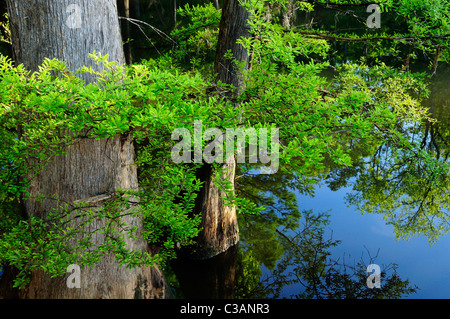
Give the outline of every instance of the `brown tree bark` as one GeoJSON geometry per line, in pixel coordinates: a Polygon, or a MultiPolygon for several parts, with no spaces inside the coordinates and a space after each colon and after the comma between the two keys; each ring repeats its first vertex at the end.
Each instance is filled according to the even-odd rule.
{"type": "Polygon", "coordinates": [[[225,54],[230,50],[235,59],[242,62],[244,62],[248,68],[249,59],[249,55],[246,49],[241,45],[236,43],[237,40],[242,37],[249,37],[249,30],[250,28],[247,22],[250,16],[246,9],[239,5],[239,1],[228,0],[223,1],[222,15],[219,30],[218,43],[216,51],[216,57],[214,69],[214,73],[218,75],[218,80],[224,83],[233,85],[238,90],[234,93],[238,93],[240,88],[242,88],[244,84],[242,76],[236,64],[231,60],[225,57],[225,54]]]}
{"type": "MultiPolygon", "coordinates": [[[[121,64],[125,63],[122,41],[120,34],[117,9],[115,0],[80,0],[75,2],[76,8],[73,0],[7,0],[10,19],[15,62],[23,64],[29,70],[36,70],[45,57],[56,58],[65,62],[72,71],[84,65],[91,66],[94,70],[99,69],[87,56],[94,51],[109,55],[109,59],[121,64]]],[[[131,137],[118,135],[113,138],[100,140],[90,139],[81,139],[67,149],[65,156],[58,156],[44,168],[44,172],[35,177],[29,190],[32,197],[41,194],[49,198],[55,194],[60,201],[71,202],[81,200],[99,204],[99,198],[105,199],[117,189],[138,189],[136,166],[134,164],[134,150],[131,137]]],[[[107,255],[94,267],[81,269],[81,288],[67,288],[66,277],[52,278],[42,271],[33,271],[31,281],[27,288],[20,292],[21,298],[164,298],[167,292],[164,277],[157,267],[138,267],[134,269],[127,269],[119,266],[113,255],[107,255]]],[[[25,205],[28,216],[46,217],[51,210],[59,207],[59,201],[47,199],[42,202],[37,201],[32,198],[25,201],[25,205]]],[[[135,240],[128,240],[127,245],[137,250],[146,251],[148,246],[145,240],[140,236],[135,240]]],[[[142,220],[128,215],[123,220],[129,225],[136,225],[142,231],[142,220]]],[[[89,225],[93,229],[102,229],[103,221],[99,220],[96,224],[89,225]]],[[[82,78],[88,83],[95,79],[86,75],[82,78]]],[[[94,240],[101,242],[102,238],[99,234],[94,240]]]]}
{"type": "MultiPolygon", "coordinates": [[[[189,254],[192,259],[207,259],[224,252],[231,247],[237,244],[239,240],[239,231],[235,206],[226,206],[222,197],[226,196],[225,192],[218,189],[213,180],[212,168],[210,164],[204,164],[202,168],[197,171],[197,177],[204,182],[203,186],[198,195],[194,212],[201,213],[202,219],[200,226],[201,230],[196,239],[196,243],[189,248],[189,254]]],[[[233,187],[232,191],[234,192],[235,174],[235,161],[234,156],[228,159],[228,163],[223,164],[224,172],[223,178],[232,182],[233,187]]]]}
{"type": "MultiPolygon", "coordinates": [[[[232,206],[226,206],[222,198],[227,194],[215,185],[213,180],[211,166],[207,164],[198,173],[199,178],[205,182],[198,199],[196,211],[202,213],[201,231],[197,239],[197,243],[193,249],[191,256],[197,259],[207,259],[219,254],[237,244],[239,240],[239,229],[237,220],[236,207],[232,206]]],[[[225,54],[230,50],[238,61],[242,61],[248,66],[249,56],[245,48],[235,42],[241,37],[249,37],[249,27],[247,23],[249,13],[234,0],[225,0],[223,4],[214,72],[218,74],[218,79],[224,83],[232,85],[237,89],[230,93],[230,97],[238,93],[244,84],[243,79],[237,66],[234,62],[226,58],[225,54]]],[[[235,157],[231,155],[223,165],[224,173],[223,178],[230,181],[233,186],[232,192],[234,192],[236,162],[235,157]]]]}
{"type": "Polygon", "coordinates": [[[219,2],[218,0],[214,0],[213,2],[216,9],[219,10],[220,9],[219,2]]]}
{"type": "MultiPolygon", "coordinates": [[[[125,43],[124,49],[126,56],[126,60],[127,64],[132,64],[133,62],[131,45],[130,30],[130,22],[127,20],[125,20],[123,25],[125,37],[126,45],[125,43]]],[[[123,1],[124,5],[124,9],[125,17],[127,18],[131,18],[130,11],[130,0],[125,0],[123,1]]]]}

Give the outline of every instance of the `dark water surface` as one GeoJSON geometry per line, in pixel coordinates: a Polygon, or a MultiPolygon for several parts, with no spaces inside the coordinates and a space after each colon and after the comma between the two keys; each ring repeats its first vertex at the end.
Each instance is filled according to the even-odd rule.
{"type": "MultiPolygon", "coordinates": [[[[285,205],[280,204],[283,200],[268,203],[270,208],[260,216],[240,216],[241,241],[237,247],[210,260],[204,261],[191,261],[180,258],[173,265],[174,275],[172,282],[176,296],[187,298],[309,298],[332,296],[339,298],[358,296],[364,298],[366,291],[377,291],[367,287],[366,278],[370,273],[364,272],[358,276],[356,270],[359,262],[364,271],[369,264],[377,264],[386,274],[381,280],[381,287],[389,285],[389,279],[396,278],[417,290],[408,294],[404,290],[396,297],[405,298],[450,298],[450,235],[440,236],[432,245],[424,235],[403,239],[397,239],[392,225],[388,225],[384,215],[362,211],[348,201],[348,195],[369,193],[373,184],[358,185],[357,178],[368,166],[361,165],[358,171],[333,169],[319,178],[313,188],[291,191],[297,202],[281,191],[277,192],[277,185],[284,185],[290,177],[283,176],[273,177],[276,181],[268,179],[255,181],[260,185],[267,184],[267,194],[283,197],[285,205]],[[316,219],[316,224],[312,223],[321,213],[327,213],[329,224],[324,224],[321,219],[316,219]],[[321,268],[319,258],[325,258],[327,266],[321,268]],[[289,203],[295,203],[298,209],[289,211],[289,203]],[[319,285],[319,281],[329,284],[328,288],[319,285]],[[317,273],[330,274],[318,279],[317,273]],[[353,278],[353,285],[343,278],[353,278]],[[292,223],[296,223],[300,226],[296,230],[292,223]]],[[[449,67],[442,66],[431,82],[431,96],[426,102],[432,113],[440,122],[438,126],[421,128],[418,136],[438,152],[443,161],[448,161],[447,157],[450,151],[449,141],[450,122],[449,67]]],[[[447,213],[449,202],[448,189],[442,189],[441,206],[447,213]]],[[[372,194],[372,201],[369,205],[376,204],[377,197],[372,194]]],[[[250,190],[253,185],[246,185],[250,190]]],[[[398,189],[399,195],[404,190],[398,189]]]]}

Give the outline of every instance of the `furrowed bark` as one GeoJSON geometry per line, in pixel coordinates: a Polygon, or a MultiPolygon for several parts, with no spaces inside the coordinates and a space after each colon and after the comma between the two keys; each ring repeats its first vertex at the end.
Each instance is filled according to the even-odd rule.
{"type": "MultiPolygon", "coordinates": [[[[45,58],[56,58],[66,62],[70,70],[74,71],[84,65],[91,66],[95,71],[101,68],[88,58],[88,54],[94,51],[109,55],[109,60],[124,64],[125,62],[115,0],[7,0],[12,33],[14,57],[17,64],[22,63],[28,70],[35,71],[45,58]]],[[[31,197],[25,201],[26,213],[30,216],[45,218],[52,209],[59,209],[60,203],[80,201],[96,201],[101,198],[106,199],[118,189],[127,189],[134,190],[138,188],[137,171],[134,161],[134,149],[130,135],[118,135],[108,139],[97,140],[88,138],[81,139],[67,149],[65,156],[58,156],[44,168],[43,172],[34,177],[29,190],[31,197]],[[34,199],[39,193],[48,198],[55,195],[59,200],[47,199],[41,202],[34,199]]],[[[162,273],[157,267],[138,267],[134,269],[119,266],[112,254],[106,256],[97,264],[91,268],[84,268],[81,272],[81,288],[68,288],[66,282],[67,276],[53,278],[41,271],[33,271],[30,283],[27,288],[19,292],[21,298],[164,298],[167,294],[166,284],[162,273]]],[[[127,240],[128,247],[147,252],[148,246],[145,240],[138,236],[136,240],[127,240]]],[[[143,224],[140,218],[129,215],[122,219],[128,225],[137,226],[140,232],[143,224]]],[[[104,220],[99,220],[90,224],[86,232],[104,228],[104,220]]],[[[81,75],[86,83],[95,82],[94,78],[89,75],[81,75]]],[[[101,235],[95,235],[94,240],[100,242],[104,239],[101,235]]]]}
{"type": "MultiPolygon", "coordinates": [[[[227,194],[223,191],[218,189],[213,180],[211,166],[206,163],[198,174],[205,183],[200,193],[196,211],[202,213],[201,231],[198,237],[197,242],[192,251],[191,257],[198,259],[207,259],[224,252],[231,247],[237,244],[239,240],[239,230],[235,206],[226,206],[222,198],[227,194]]],[[[223,4],[214,72],[221,82],[233,85],[235,89],[229,94],[230,98],[238,94],[245,84],[238,66],[230,59],[226,57],[226,53],[230,50],[236,60],[244,63],[247,68],[250,60],[246,49],[242,45],[235,43],[240,37],[249,37],[249,27],[247,21],[250,14],[234,0],[225,0],[223,4]]],[[[230,190],[234,193],[236,161],[234,155],[229,157],[223,165],[224,173],[224,179],[229,180],[234,187],[230,190]]]]}

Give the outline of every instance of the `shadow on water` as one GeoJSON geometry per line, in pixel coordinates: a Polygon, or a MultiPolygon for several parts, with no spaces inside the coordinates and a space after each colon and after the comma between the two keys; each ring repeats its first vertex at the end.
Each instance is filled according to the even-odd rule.
{"type": "Polygon", "coordinates": [[[177,297],[186,297],[192,299],[230,299],[235,298],[235,291],[236,273],[238,246],[234,246],[223,253],[208,260],[193,260],[181,256],[172,262],[171,267],[177,278],[177,290],[174,295],[177,297]]]}

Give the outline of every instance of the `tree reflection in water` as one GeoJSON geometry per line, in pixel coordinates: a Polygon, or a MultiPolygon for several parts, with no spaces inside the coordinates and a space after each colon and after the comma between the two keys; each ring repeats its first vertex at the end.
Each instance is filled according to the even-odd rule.
{"type": "Polygon", "coordinates": [[[353,189],[346,197],[347,203],[359,209],[361,213],[381,213],[387,223],[393,225],[398,238],[406,239],[412,236],[426,236],[430,242],[435,242],[450,230],[448,213],[450,184],[449,158],[450,152],[450,126],[447,70],[441,73],[442,79],[434,77],[430,98],[425,102],[430,108],[431,117],[437,122],[415,123],[404,123],[395,129],[410,142],[404,149],[395,141],[388,139],[365,143],[342,139],[339,143],[351,149],[352,167],[338,167],[325,157],[324,169],[311,172],[308,185],[294,174],[255,175],[241,167],[237,188],[242,195],[267,209],[260,215],[240,215],[241,240],[237,249],[206,262],[213,271],[206,271],[199,262],[191,262],[181,259],[177,261],[178,268],[174,268],[183,297],[220,298],[276,298],[281,297],[304,298],[403,298],[416,292],[417,287],[397,273],[398,268],[394,260],[390,265],[382,266],[381,289],[368,289],[366,281],[369,274],[365,271],[368,265],[377,261],[368,251],[366,260],[333,259],[330,250],[341,243],[327,236],[325,230],[329,223],[329,214],[310,211],[301,211],[296,199],[296,194],[313,196],[315,184],[324,183],[333,191],[352,185],[353,189]]]}
{"type": "Polygon", "coordinates": [[[284,174],[248,176],[244,174],[241,178],[241,191],[253,196],[254,201],[260,204],[264,203],[267,208],[261,215],[240,215],[241,240],[238,247],[209,260],[195,261],[180,257],[172,264],[178,287],[176,293],[178,297],[193,298],[276,298],[284,297],[313,299],[318,298],[401,298],[415,292],[417,287],[411,285],[408,280],[402,280],[397,273],[397,267],[394,263],[383,267],[381,275],[382,289],[368,289],[367,284],[367,266],[372,263],[376,263],[376,256],[364,261],[332,260],[330,250],[341,242],[327,237],[326,228],[329,224],[328,214],[316,213],[312,211],[300,211],[297,204],[295,192],[308,193],[312,191],[312,186],[296,190],[298,183],[286,183],[289,177],[284,174]],[[285,290],[290,286],[296,292],[286,296],[285,290]],[[263,274],[263,268],[267,269],[270,274],[263,274]],[[250,183],[246,184],[246,178],[250,179],[250,183]]]}
{"type": "Polygon", "coordinates": [[[322,213],[317,214],[312,211],[299,211],[298,205],[294,205],[295,214],[282,214],[288,207],[292,207],[294,199],[286,195],[290,190],[277,183],[275,176],[263,176],[266,183],[258,185],[266,185],[263,197],[265,201],[270,195],[269,185],[275,186],[278,194],[284,194],[261,215],[253,216],[241,216],[241,230],[242,238],[238,257],[239,261],[235,276],[236,280],[235,293],[235,298],[276,298],[283,297],[311,299],[330,298],[336,299],[355,298],[363,299],[370,298],[402,298],[415,292],[417,288],[401,278],[397,273],[397,264],[390,264],[383,267],[381,275],[382,284],[381,289],[368,289],[367,284],[368,273],[366,271],[368,265],[376,262],[376,257],[371,257],[369,251],[367,260],[346,260],[344,255],[342,259],[334,260],[331,256],[331,249],[341,243],[326,234],[326,228],[329,224],[329,215],[322,213]],[[262,264],[270,271],[270,275],[263,275],[261,268],[262,264]],[[286,296],[286,290],[295,291],[286,296]],[[272,177],[272,183],[266,181],[272,177]],[[289,287],[294,289],[285,289],[289,287]]]}
{"type": "Polygon", "coordinates": [[[388,223],[393,225],[398,238],[407,239],[412,236],[424,235],[431,243],[435,242],[450,231],[449,201],[450,189],[450,168],[449,164],[450,146],[450,126],[449,111],[448,70],[442,73],[443,82],[434,78],[430,97],[426,102],[430,109],[431,116],[436,122],[416,123],[403,128],[410,138],[415,141],[416,146],[415,150],[397,150],[388,143],[379,145],[373,154],[356,165],[357,169],[347,170],[336,170],[333,178],[328,181],[331,188],[336,189],[345,184],[350,177],[357,178],[353,185],[353,192],[347,195],[348,204],[354,205],[362,212],[371,212],[383,214],[388,223]]]}

